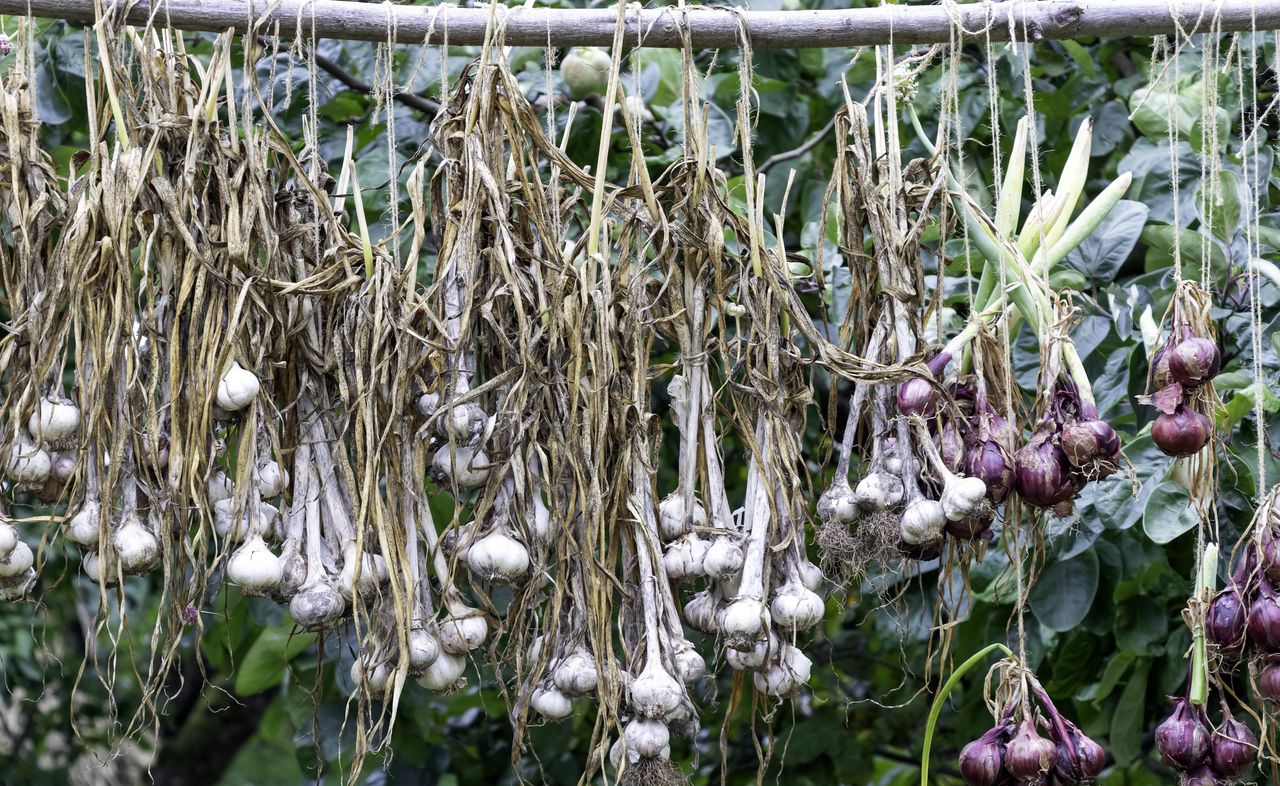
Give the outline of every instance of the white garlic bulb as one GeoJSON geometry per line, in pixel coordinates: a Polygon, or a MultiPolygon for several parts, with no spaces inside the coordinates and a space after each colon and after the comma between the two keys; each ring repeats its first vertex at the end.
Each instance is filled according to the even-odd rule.
{"type": "Polygon", "coordinates": [[[85,500],[78,511],[64,522],[63,535],[71,543],[82,548],[96,549],[99,543],[101,520],[101,506],[98,500],[90,498],[85,500]]]}
{"type": "Polygon", "coordinates": [[[552,675],[552,681],[559,690],[569,696],[578,696],[595,690],[598,680],[596,664],[590,655],[582,646],[574,648],[556,667],[552,675]]]}
{"type": "Polygon", "coordinates": [[[558,721],[569,717],[574,713],[571,698],[555,688],[539,688],[534,690],[528,706],[544,718],[551,721],[558,721]]]}
{"type": "Polygon", "coordinates": [[[61,397],[57,399],[41,398],[28,421],[28,431],[38,442],[57,442],[71,437],[79,427],[80,419],[80,411],[70,399],[61,397]]]}
{"type": "Polygon", "coordinates": [[[811,674],[811,661],[801,650],[787,643],[782,643],[778,658],[766,668],[754,674],[753,680],[757,690],[770,696],[783,697],[792,695],[808,682],[811,674]]]}
{"type": "Polygon", "coordinates": [[[684,503],[683,492],[677,490],[662,500],[659,505],[659,529],[664,540],[673,540],[687,534],[693,527],[705,527],[707,523],[706,513],[700,502],[694,500],[692,504],[692,510],[687,512],[684,503]]]}
{"type": "Polygon", "coordinates": [[[246,370],[238,362],[234,361],[231,366],[222,377],[217,388],[216,401],[219,407],[229,412],[233,412],[243,409],[257,396],[260,390],[260,383],[258,377],[250,371],[246,370]]]}
{"type": "Polygon", "coordinates": [[[530,563],[529,553],[519,541],[499,530],[494,530],[471,545],[467,553],[467,563],[470,570],[480,578],[484,580],[503,583],[514,581],[522,577],[528,572],[530,563]]]}
{"type": "Polygon", "coordinates": [[[445,651],[441,653],[423,673],[418,680],[421,685],[429,690],[440,691],[449,690],[458,686],[459,681],[465,672],[466,662],[463,657],[445,651]]]}
{"type": "Polygon", "coordinates": [[[75,472],[77,464],[77,456],[76,451],[60,451],[53,454],[51,458],[51,476],[56,480],[64,484],[71,479],[75,472]]]}
{"type": "Polygon", "coordinates": [[[0,558],[0,578],[10,578],[21,575],[34,565],[34,556],[29,546],[21,540],[17,541],[5,557],[0,558]]]}
{"type": "Polygon", "coordinates": [[[630,704],[637,713],[648,718],[662,718],[676,708],[684,694],[681,684],[668,673],[661,663],[652,661],[646,664],[639,677],[634,680],[630,687],[630,704]]]}
{"type": "Polygon", "coordinates": [[[157,537],[146,527],[135,513],[128,513],[111,535],[122,569],[125,573],[134,574],[145,572],[155,565],[160,555],[160,543],[157,537]]]}
{"type": "Polygon", "coordinates": [[[670,579],[678,581],[691,579],[704,574],[704,564],[709,545],[694,532],[691,531],[668,544],[662,559],[664,571],[670,579]]]}
{"type": "Polygon", "coordinates": [[[464,655],[482,646],[487,638],[488,624],[478,611],[470,610],[466,613],[452,614],[437,624],[437,638],[444,652],[454,655],[464,655]]]}
{"type": "Polygon", "coordinates": [[[255,476],[261,497],[267,499],[277,496],[282,493],[288,484],[289,478],[287,471],[276,461],[268,459],[259,464],[255,469],[255,476]]]}
{"type": "Polygon", "coordinates": [[[918,545],[934,541],[941,536],[946,519],[942,506],[937,500],[919,499],[908,506],[900,518],[900,530],[903,541],[912,545],[918,545]]]}
{"type": "Polygon", "coordinates": [[[744,561],[744,553],[740,545],[729,536],[717,536],[712,541],[703,560],[703,567],[706,575],[718,580],[725,580],[740,574],[744,561]]]}
{"type": "Polygon", "coordinates": [[[432,471],[442,484],[446,485],[451,481],[461,488],[471,488],[483,485],[487,480],[490,469],[488,456],[482,449],[470,446],[454,446],[452,457],[447,446],[437,451],[432,461],[432,471]]]}
{"type": "Polygon", "coordinates": [[[950,521],[961,521],[973,515],[986,503],[987,485],[978,477],[956,477],[946,482],[940,501],[945,517],[950,521]]]}
{"type": "Polygon", "coordinates": [[[731,601],[718,621],[720,630],[725,637],[730,647],[737,649],[746,649],[753,643],[764,637],[769,627],[770,621],[768,609],[760,599],[744,595],[731,601]]]}
{"type": "Polygon", "coordinates": [[[415,627],[409,633],[409,667],[412,674],[422,674],[440,656],[441,648],[435,637],[429,631],[422,627],[415,627]]]}
{"type": "Polygon", "coordinates": [[[19,536],[16,527],[8,521],[0,520],[0,559],[7,557],[19,541],[19,536]]]}
{"type": "Polygon", "coordinates": [[[259,534],[253,534],[232,555],[228,561],[226,572],[228,578],[251,594],[258,594],[270,591],[279,584],[283,575],[283,564],[277,556],[273,554],[259,534]]]}
{"type": "Polygon", "coordinates": [[[5,472],[8,477],[19,483],[41,483],[47,479],[52,469],[52,461],[48,452],[27,439],[19,439],[10,449],[6,462],[5,472]]]}
{"type": "Polygon", "coordinates": [[[797,579],[786,581],[776,592],[770,605],[772,622],[786,632],[806,630],[812,627],[822,620],[825,609],[822,599],[815,593],[806,588],[797,579]]]}

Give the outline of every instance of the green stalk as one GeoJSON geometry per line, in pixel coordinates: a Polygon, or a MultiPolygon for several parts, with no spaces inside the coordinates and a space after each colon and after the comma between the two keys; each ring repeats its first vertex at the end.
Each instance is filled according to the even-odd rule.
{"type": "Polygon", "coordinates": [[[945,701],[961,677],[984,659],[987,655],[996,650],[1002,651],[1006,657],[1013,658],[1013,652],[1004,645],[997,642],[988,646],[969,658],[954,671],[939,691],[930,710],[925,730],[924,743],[921,761],[921,786],[929,786],[928,776],[931,746],[938,718],[945,701]]]}
{"type": "Polygon", "coordinates": [[[1072,150],[1058,180],[1058,197],[1053,219],[1049,224],[1044,240],[1045,244],[1052,246],[1062,235],[1084,190],[1088,173],[1092,141],[1092,120],[1087,116],[1078,131],[1072,150]]]}
{"type": "Polygon", "coordinates": [[[1032,263],[1033,270],[1041,275],[1045,275],[1069,253],[1094,232],[1128,190],[1132,180],[1131,172],[1125,172],[1114,181],[1095,198],[1066,229],[1059,239],[1046,250],[1042,248],[1032,263]]]}
{"type": "Polygon", "coordinates": [[[1021,206],[1021,197],[1024,181],[1027,140],[1027,134],[1030,123],[1029,117],[1024,116],[1018,124],[995,214],[994,223],[998,234],[1008,240],[1016,230],[1021,206]]]}
{"type": "MultiPolygon", "coordinates": [[[[1192,666],[1189,699],[1194,705],[1204,705],[1207,701],[1209,688],[1207,647],[1202,619],[1198,618],[1193,621],[1192,630],[1193,637],[1192,666]]],[[[1208,603],[1216,588],[1216,571],[1218,559],[1218,547],[1216,543],[1209,543],[1205,547],[1196,584],[1196,599],[1198,603],[1192,606],[1202,608],[1208,603]]]]}

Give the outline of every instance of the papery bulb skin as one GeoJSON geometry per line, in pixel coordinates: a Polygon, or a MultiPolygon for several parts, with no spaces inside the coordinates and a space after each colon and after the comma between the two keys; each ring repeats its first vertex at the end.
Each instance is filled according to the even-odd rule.
{"type": "Polygon", "coordinates": [[[790,644],[782,643],[776,658],[764,669],[756,672],[753,676],[753,682],[757,690],[769,696],[783,698],[793,695],[806,685],[811,675],[812,662],[802,651],[790,644]]]}
{"type": "Polygon", "coordinates": [[[347,605],[341,593],[325,579],[304,586],[291,600],[289,606],[291,615],[297,624],[305,630],[316,631],[325,629],[338,621],[345,613],[347,605]]]}
{"type": "Polygon", "coordinates": [[[992,518],[984,518],[972,517],[954,521],[948,521],[944,529],[947,534],[962,540],[974,540],[985,539],[990,536],[992,524],[992,518]]]}
{"type": "Polygon", "coordinates": [[[375,596],[379,588],[387,581],[389,574],[385,559],[380,555],[370,552],[367,546],[362,550],[354,540],[347,543],[343,552],[343,564],[340,576],[339,588],[346,599],[351,601],[357,591],[364,598],[375,596]]]}
{"type": "Polygon", "coordinates": [[[260,390],[260,383],[257,376],[243,368],[238,362],[234,362],[223,376],[218,385],[216,396],[216,403],[222,409],[228,412],[236,412],[246,407],[258,394],[260,390]]]}
{"type": "Polygon", "coordinates": [[[409,673],[414,676],[421,675],[440,655],[441,649],[435,637],[425,627],[415,627],[410,631],[408,644],[409,654],[409,673]]]}
{"type": "Polygon", "coordinates": [[[481,647],[486,642],[488,631],[488,623],[479,612],[466,612],[460,611],[450,615],[438,623],[437,639],[445,653],[462,656],[481,647]]]}
{"type": "Polygon", "coordinates": [[[557,689],[571,697],[587,694],[595,690],[598,682],[598,670],[595,662],[585,648],[580,646],[574,648],[557,666],[552,674],[552,679],[557,689]]]}
{"type": "Polygon", "coordinates": [[[1016,467],[1016,489],[1023,500],[1036,507],[1051,508],[1074,497],[1076,490],[1068,471],[1069,463],[1066,455],[1060,447],[1054,443],[1048,434],[1040,434],[1017,452],[1015,461],[1016,467]]]}
{"type": "Polygon", "coordinates": [[[1280,652],[1280,599],[1272,592],[1262,592],[1250,604],[1247,620],[1248,639],[1265,652],[1280,652]]]}
{"type": "Polygon", "coordinates": [[[1253,766],[1258,754],[1257,738],[1249,727],[1233,718],[1227,718],[1212,734],[1210,759],[1213,770],[1218,774],[1227,778],[1239,778],[1249,771],[1253,766]]]}
{"type": "Polygon", "coordinates": [[[121,567],[126,574],[138,574],[148,572],[160,558],[160,544],[158,538],[142,524],[141,520],[135,514],[127,516],[111,535],[121,567]]]}
{"type": "Polygon", "coordinates": [[[1180,457],[1190,456],[1196,453],[1208,443],[1213,433],[1212,423],[1206,416],[1191,409],[1184,404],[1180,404],[1172,414],[1164,413],[1158,416],[1152,426],[1151,434],[1153,440],[1162,451],[1171,456],[1180,457]]]}
{"type": "Polygon", "coordinates": [[[454,484],[463,489],[481,486],[487,481],[491,468],[489,459],[485,451],[473,446],[463,445],[453,447],[452,456],[448,447],[444,447],[437,451],[433,457],[431,473],[438,484],[446,488],[454,484]]]}
{"type": "Polygon", "coordinates": [[[439,407],[440,401],[440,397],[439,393],[431,392],[427,392],[420,395],[415,401],[415,409],[420,419],[424,422],[428,420],[435,414],[439,407]]]}
{"type": "Polygon", "coordinates": [[[1017,731],[1005,746],[1004,753],[1004,764],[1009,773],[1019,780],[1028,780],[1039,778],[1050,771],[1056,762],[1057,752],[1056,745],[1051,741],[1039,735],[1032,720],[1027,719],[1020,724],[1017,731]]]}
{"type": "Polygon", "coordinates": [[[727,649],[725,653],[725,659],[733,669],[740,671],[755,671],[765,667],[769,659],[780,648],[780,643],[776,636],[771,635],[761,639],[749,647],[741,650],[727,649]]]}
{"type": "Polygon", "coordinates": [[[822,620],[825,610],[825,605],[820,596],[806,588],[797,580],[789,580],[780,587],[775,594],[770,606],[772,623],[788,633],[810,629],[822,620]]]}
{"type": "Polygon", "coordinates": [[[1003,761],[1003,749],[1010,730],[1007,725],[1002,724],[986,732],[980,738],[965,745],[960,754],[959,761],[959,768],[967,786],[995,786],[1004,774],[1003,761]]]}
{"type": "Polygon", "coordinates": [[[666,759],[670,756],[669,730],[666,724],[659,720],[640,717],[629,722],[624,730],[625,749],[630,762],[634,763],[642,759],[666,759]]]}
{"type": "Polygon", "coordinates": [[[230,499],[234,493],[234,486],[231,480],[222,469],[215,469],[209,476],[207,483],[207,492],[209,500],[215,504],[222,501],[230,499]]]}
{"type": "Polygon", "coordinates": [[[70,450],[53,453],[51,457],[51,478],[60,483],[65,483],[73,477],[77,466],[77,456],[75,452],[70,450]]]}
{"type": "Polygon", "coordinates": [[[530,560],[528,551],[520,542],[504,532],[495,530],[472,544],[468,551],[467,562],[469,569],[481,579],[497,583],[508,583],[513,582],[525,576],[529,570],[530,560]]]}
{"type": "Polygon", "coordinates": [[[1167,387],[1174,382],[1170,369],[1170,347],[1166,345],[1157,350],[1152,360],[1150,367],[1151,384],[1154,389],[1159,390],[1167,387]]]}
{"type": "Polygon", "coordinates": [[[709,544],[692,531],[669,543],[662,558],[663,570],[669,578],[676,581],[690,580],[705,574],[705,559],[709,549],[709,544]]]}
{"type": "Polygon", "coordinates": [[[995,505],[1002,504],[1015,486],[1016,478],[1014,466],[1011,455],[1007,457],[1002,446],[994,440],[987,441],[970,449],[966,455],[965,470],[967,474],[980,480],[985,484],[988,500],[995,505]]]}
{"type": "Polygon", "coordinates": [[[897,402],[899,411],[906,415],[917,415],[924,418],[930,418],[936,415],[939,409],[939,392],[932,383],[925,379],[917,377],[900,384],[897,394],[897,402]]]}
{"type": "Polygon", "coordinates": [[[900,533],[903,541],[910,545],[923,545],[939,539],[947,520],[942,504],[935,500],[918,499],[906,508],[900,519],[900,533]]]}
{"type": "Polygon", "coordinates": [[[1108,422],[1096,419],[1079,421],[1065,425],[1062,430],[1061,443],[1064,452],[1073,466],[1080,468],[1094,467],[1099,462],[1112,461],[1119,453],[1121,447],[1119,437],[1108,422]]]}
{"type": "Polygon", "coordinates": [[[1183,770],[1191,769],[1202,763],[1210,752],[1210,733],[1199,713],[1185,698],[1177,698],[1173,712],[1157,727],[1155,734],[1155,744],[1163,762],[1168,766],[1183,770]]]}
{"type": "Polygon", "coordinates": [[[943,545],[943,540],[939,538],[933,541],[922,544],[910,544],[900,539],[896,545],[897,550],[906,558],[917,562],[926,562],[937,559],[941,556],[943,545]]]}
{"type": "Polygon", "coordinates": [[[761,600],[748,596],[742,596],[731,601],[718,621],[720,631],[724,636],[729,647],[736,649],[749,649],[766,635],[770,624],[769,610],[761,600]]]}
{"type": "Polygon", "coordinates": [[[820,568],[803,555],[798,561],[796,572],[800,580],[801,585],[813,593],[821,593],[825,583],[825,577],[820,568]]]}
{"type": "Polygon", "coordinates": [[[670,541],[685,536],[694,528],[702,528],[707,526],[707,516],[704,508],[696,499],[692,502],[692,510],[686,511],[682,492],[678,490],[662,500],[659,505],[659,529],[663,540],[670,541]]]}
{"type": "Polygon", "coordinates": [[[1073,724],[1065,719],[1061,719],[1062,729],[1065,733],[1064,738],[1057,739],[1057,755],[1055,773],[1061,783],[1093,783],[1106,765],[1106,754],[1102,747],[1073,724]]]}
{"type": "Polygon", "coordinates": [[[1280,663],[1271,662],[1262,669],[1257,680],[1257,689],[1262,698],[1274,702],[1280,702],[1280,663]]]}
{"type": "Polygon", "coordinates": [[[1189,336],[1173,345],[1168,352],[1168,370],[1173,381],[1181,384],[1185,387],[1193,387],[1213,379],[1221,369],[1221,355],[1216,344],[1211,340],[1198,336],[1189,336]]]}
{"type": "Polygon", "coordinates": [[[101,520],[101,504],[95,499],[90,498],[85,500],[78,511],[64,522],[63,534],[67,541],[81,548],[96,549],[99,544],[101,520]]]}
{"type": "Polygon", "coordinates": [[[259,493],[263,499],[267,499],[277,496],[282,493],[287,486],[289,481],[288,473],[278,462],[269,459],[256,466],[255,475],[259,488],[259,493]]]}
{"type": "Polygon", "coordinates": [[[570,717],[573,713],[573,706],[570,697],[555,688],[535,688],[529,703],[530,708],[549,721],[559,721],[570,717]]]}
{"type": "Polygon", "coordinates": [[[715,580],[724,580],[739,575],[744,564],[745,556],[740,545],[728,536],[717,536],[712,541],[703,560],[703,568],[706,574],[715,580]]]}
{"type": "Polygon", "coordinates": [[[1237,586],[1233,583],[1217,594],[1206,611],[1205,633],[1208,640],[1215,645],[1224,657],[1234,660],[1241,655],[1246,639],[1248,615],[1248,608],[1237,586]]]}
{"type": "Polygon", "coordinates": [[[283,575],[283,564],[270,550],[261,536],[254,533],[228,560],[226,572],[229,579],[251,594],[262,594],[275,588],[279,583],[283,575]]]}
{"type": "Polygon", "coordinates": [[[10,552],[15,548],[20,539],[16,527],[8,521],[0,519],[0,558],[7,557],[10,552]]]}
{"type": "Polygon", "coordinates": [[[440,436],[461,445],[468,445],[479,439],[488,426],[489,420],[488,416],[478,403],[473,401],[453,406],[446,417],[440,421],[439,428],[440,436]]]}
{"type": "Polygon", "coordinates": [[[836,521],[847,524],[853,522],[858,517],[858,498],[846,482],[838,482],[832,484],[820,497],[817,508],[818,515],[824,521],[836,521]]]}
{"type": "Polygon", "coordinates": [[[10,448],[5,467],[5,474],[12,480],[21,484],[35,484],[44,482],[50,475],[52,468],[52,459],[49,453],[38,445],[25,439],[20,439],[10,448]]]}
{"type": "Polygon", "coordinates": [[[944,464],[951,472],[956,473],[962,472],[965,455],[965,446],[963,438],[953,422],[948,419],[940,428],[934,438],[935,445],[944,464]]]}
{"type": "Polygon", "coordinates": [[[418,679],[418,683],[429,690],[440,692],[449,692],[457,689],[460,685],[466,666],[466,661],[463,657],[442,651],[439,655],[418,679]]]}
{"type": "Polygon", "coordinates": [[[677,678],[686,686],[690,685],[707,674],[707,668],[705,660],[688,642],[677,642],[673,659],[677,678]]]}
{"type": "Polygon", "coordinates": [[[956,477],[946,483],[940,501],[947,521],[958,521],[981,513],[984,509],[987,496],[986,484],[980,479],[975,477],[956,477]]]}
{"type": "Polygon", "coordinates": [[[696,592],[684,606],[684,618],[688,625],[696,631],[707,634],[712,634],[718,631],[716,618],[718,604],[715,595],[710,591],[696,592]]]}
{"type": "Polygon", "coordinates": [[[35,410],[28,421],[28,430],[37,442],[60,442],[71,437],[80,425],[80,411],[70,399],[60,397],[56,399],[43,398],[38,402],[35,410]]]}
{"type": "Polygon", "coordinates": [[[904,498],[904,489],[902,480],[897,476],[884,471],[872,471],[861,479],[854,490],[854,498],[857,504],[865,508],[876,510],[883,510],[896,505],[904,498]]]}
{"type": "Polygon", "coordinates": [[[629,690],[631,707],[643,717],[654,719],[664,718],[668,714],[675,710],[684,694],[683,688],[678,681],[667,672],[660,663],[649,663],[632,683],[629,690]]]}
{"type": "Polygon", "coordinates": [[[34,555],[30,548],[25,542],[18,540],[10,550],[7,555],[0,559],[0,579],[11,579],[26,573],[34,565],[34,555]]]}
{"type": "Polygon", "coordinates": [[[1221,786],[1222,782],[1219,778],[1217,773],[1208,765],[1202,765],[1179,774],[1179,786],[1221,786]]]}

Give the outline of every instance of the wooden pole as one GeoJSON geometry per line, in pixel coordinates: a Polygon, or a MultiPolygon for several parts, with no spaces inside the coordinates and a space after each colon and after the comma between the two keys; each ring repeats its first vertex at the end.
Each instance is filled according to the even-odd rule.
{"type": "MultiPolygon", "coordinates": [[[[680,47],[682,26],[687,26],[694,48],[730,48],[738,46],[743,26],[754,48],[811,48],[948,42],[955,31],[968,38],[1036,40],[1163,35],[1176,32],[1280,30],[1280,0],[1012,0],[1003,3],[981,2],[947,6],[888,5],[861,9],[781,12],[737,11],[719,8],[662,8],[627,11],[627,46],[680,47]]],[[[311,34],[321,38],[386,41],[388,24],[393,22],[396,40],[403,43],[441,42],[447,29],[450,44],[471,45],[483,43],[489,14],[487,7],[468,8],[327,0],[138,0],[129,4],[124,17],[130,24],[213,32],[230,30],[268,33],[278,24],[282,35],[311,34]]],[[[500,8],[506,44],[532,46],[611,45],[617,10],[500,8]]],[[[95,0],[0,0],[0,13],[90,22],[95,19],[95,0]]],[[[102,0],[105,9],[120,0],[102,0]]]]}

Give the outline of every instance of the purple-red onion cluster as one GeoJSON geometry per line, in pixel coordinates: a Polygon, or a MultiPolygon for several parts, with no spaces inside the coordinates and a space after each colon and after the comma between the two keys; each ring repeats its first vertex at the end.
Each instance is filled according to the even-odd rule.
{"type": "Polygon", "coordinates": [[[1155,745],[1163,763],[1179,773],[1179,783],[1183,786],[1216,786],[1238,780],[1251,769],[1258,750],[1257,739],[1248,726],[1227,715],[1217,729],[1211,729],[1203,708],[1180,696],[1175,701],[1173,712],[1155,729],[1155,745]]]}
{"type": "Polygon", "coordinates": [[[1208,338],[1196,335],[1187,326],[1174,331],[1174,337],[1156,352],[1151,369],[1151,379],[1156,392],[1151,401],[1160,412],[1152,428],[1152,439],[1168,455],[1180,457],[1193,455],[1206,445],[1212,437],[1213,429],[1211,421],[1192,406],[1192,397],[1199,388],[1213,379],[1220,372],[1221,356],[1216,344],[1208,338]]]}

